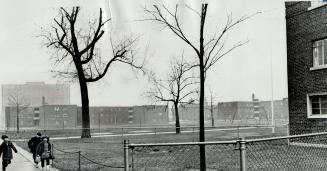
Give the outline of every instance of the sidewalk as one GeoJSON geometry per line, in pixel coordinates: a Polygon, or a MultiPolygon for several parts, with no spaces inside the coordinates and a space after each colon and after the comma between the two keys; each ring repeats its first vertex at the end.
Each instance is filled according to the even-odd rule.
{"type": "MultiPolygon", "coordinates": [[[[13,159],[11,163],[7,168],[7,171],[40,171],[41,169],[34,166],[32,155],[28,152],[15,144],[14,144],[17,149],[18,153],[12,153],[14,154],[13,159]]],[[[59,171],[58,169],[52,168],[50,166],[50,170],[53,171],[59,171]]],[[[41,168],[40,164],[39,165],[41,168]]],[[[2,143],[1,141],[0,143],[2,143]]]]}

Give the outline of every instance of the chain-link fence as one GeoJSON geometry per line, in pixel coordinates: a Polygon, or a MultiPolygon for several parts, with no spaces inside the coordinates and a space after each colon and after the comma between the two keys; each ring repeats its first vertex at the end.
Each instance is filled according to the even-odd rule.
{"type": "Polygon", "coordinates": [[[292,170],[296,171],[301,170],[310,171],[327,170],[327,133],[326,132],[322,133],[308,134],[301,135],[281,137],[274,138],[258,139],[248,140],[246,145],[248,169],[251,170],[292,170]]]}
{"type": "Polygon", "coordinates": [[[192,142],[186,143],[133,144],[125,143],[125,169],[134,171],[145,170],[192,170],[199,169],[199,145],[204,144],[206,148],[206,162],[207,170],[254,170],[258,171],[267,170],[307,171],[318,170],[324,171],[327,170],[327,132],[322,133],[318,133],[290,136],[255,139],[241,139],[234,141],[217,141],[197,143],[192,142]]]}
{"type": "Polygon", "coordinates": [[[206,160],[207,170],[239,170],[240,166],[240,149],[237,141],[221,141],[217,142],[213,142],[197,143],[192,142],[188,143],[176,143],[144,144],[125,144],[125,148],[130,151],[128,152],[125,151],[125,157],[130,157],[124,160],[132,163],[130,164],[125,163],[125,167],[129,165],[131,170],[139,171],[140,170],[154,171],[155,170],[190,170],[199,169],[200,167],[199,153],[200,145],[205,145],[206,153],[206,160]]]}

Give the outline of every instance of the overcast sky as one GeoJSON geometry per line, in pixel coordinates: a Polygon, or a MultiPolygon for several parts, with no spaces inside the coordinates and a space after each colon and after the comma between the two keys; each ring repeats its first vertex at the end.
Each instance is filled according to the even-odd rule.
{"type": "MultiPolygon", "coordinates": [[[[240,41],[249,40],[249,43],[235,50],[223,58],[208,72],[207,84],[213,91],[218,101],[251,100],[251,94],[255,93],[258,98],[264,100],[270,100],[272,96],[272,79],[273,81],[273,96],[275,100],[287,97],[286,39],[284,2],[279,0],[218,0],[208,1],[188,0],[181,1],[119,0],[111,0],[77,1],[71,0],[67,1],[49,0],[30,0],[26,1],[12,0],[0,0],[0,48],[1,52],[0,73],[0,84],[11,83],[22,83],[36,81],[43,81],[47,83],[55,83],[61,80],[53,78],[50,71],[54,69],[50,59],[51,53],[46,48],[42,47],[40,38],[35,37],[40,33],[41,27],[47,27],[53,23],[53,18],[58,14],[58,7],[62,6],[69,7],[75,5],[81,6],[81,11],[86,16],[81,19],[86,20],[97,15],[100,7],[104,9],[105,17],[112,17],[111,22],[106,33],[111,32],[115,40],[125,35],[141,35],[140,49],[144,49],[144,45],[148,45],[148,59],[147,66],[156,70],[159,74],[164,75],[168,70],[168,63],[170,58],[179,55],[183,52],[188,55],[189,59],[196,59],[191,49],[169,31],[152,22],[136,21],[145,18],[142,6],[151,8],[154,3],[159,4],[164,3],[168,8],[173,9],[176,3],[188,5],[196,10],[200,11],[201,2],[209,2],[206,27],[208,35],[217,32],[225,24],[227,13],[232,13],[235,19],[245,15],[250,15],[258,12],[262,12],[241,24],[229,34],[227,46],[240,41]]],[[[149,100],[141,96],[148,86],[145,78],[140,74],[135,74],[129,67],[122,65],[117,65],[111,69],[102,81],[89,84],[90,105],[135,105],[148,104],[149,100]]],[[[181,7],[182,28],[186,29],[191,40],[197,40],[198,22],[197,16],[189,10],[181,7]]],[[[80,104],[79,86],[75,82],[71,87],[71,103],[80,104]]],[[[104,43],[103,51],[108,47],[104,43]]],[[[110,55],[104,52],[104,56],[110,55]]],[[[139,52],[141,58],[143,52],[139,52]]]]}

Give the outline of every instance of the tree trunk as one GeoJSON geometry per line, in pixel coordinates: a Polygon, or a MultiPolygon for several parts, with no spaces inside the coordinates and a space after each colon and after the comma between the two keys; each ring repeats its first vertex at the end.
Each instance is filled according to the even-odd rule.
{"type": "MultiPolygon", "coordinates": [[[[204,36],[203,36],[205,20],[206,16],[207,4],[202,4],[201,18],[200,27],[200,48],[199,57],[200,81],[200,94],[199,101],[200,99],[199,108],[199,117],[200,123],[199,138],[200,142],[204,142],[205,140],[204,121],[204,93],[205,79],[205,75],[204,56],[204,36]]],[[[206,164],[205,149],[205,145],[200,145],[200,169],[201,171],[205,171],[206,169],[206,164]]]]}
{"type": "Polygon", "coordinates": [[[214,120],[213,107],[213,98],[211,93],[210,107],[211,117],[211,126],[214,127],[214,120]]]}
{"type": "Polygon", "coordinates": [[[175,126],[176,130],[176,134],[180,134],[181,130],[180,132],[180,122],[178,108],[178,104],[176,103],[174,103],[175,115],[175,124],[176,128],[175,126]]]}
{"type": "Polygon", "coordinates": [[[91,138],[90,126],[89,107],[88,89],[86,79],[85,81],[85,76],[83,71],[82,64],[77,62],[76,60],[75,62],[74,60],[77,71],[79,80],[81,97],[82,107],[82,133],[81,138],[91,138]]]}
{"type": "MultiPolygon", "coordinates": [[[[199,110],[200,108],[199,114],[200,114],[199,118],[200,122],[199,139],[200,142],[204,142],[205,141],[204,120],[204,80],[204,69],[205,68],[201,67],[203,63],[203,58],[200,63],[200,103],[199,110]]],[[[205,171],[206,169],[205,149],[205,145],[200,145],[200,169],[201,171],[205,171]]]]}
{"type": "Polygon", "coordinates": [[[81,101],[82,99],[82,136],[80,137],[85,138],[91,138],[90,125],[89,108],[88,88],[86,81],[81,81],[80,79],[81,101]]]}
{"type": "Polygon", "coordinates": [[[210,109],[211,115],[211,126],[214,127],[215,125],[214,120],[214,116],[212,106],[211,107],[211,111],[210,109]]]}
{"type": "Polygon", "coordinates": [[[19,133],[19,106],[17,103],[16,107],[16,111],[17,113],[16,117],[17,115],[16,121],[16,125],[17,133],[19,133]]]}

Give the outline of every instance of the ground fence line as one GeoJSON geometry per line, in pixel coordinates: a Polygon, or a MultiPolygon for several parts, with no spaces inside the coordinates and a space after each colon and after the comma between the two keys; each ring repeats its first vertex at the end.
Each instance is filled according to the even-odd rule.
{"type": "Polygon", "coordinates": [[[123,166],[114,166],[101,163],[93,160],[89,158],[82,154],[81,155],[81,151],[68,151],[62,150],[58,148],[56,148],[53,144],[52,148],[57,151],[65,154],[77,154],[78,156],[78,162],[77,160],[78,166],[78,171],[81,171],[82,169],[82,164],[81,160],[82,158],[93,164],[106,168],[119,168],[123,169],[125,167],[123,166]]]}
{"type": "Polygon", "coordinates": [[[206,145],[207,169],[220,170],[239,170],[243,171],[250,170],[288,170],[292,171],[299,170],[327,170],[327,165],[325,161],[327,160],[327,132],[320,133],[316,133],[297,135],[275,137],[271,138],[249,139],[241,138],[234,141],[189,142],[181,143],[158,143],[136,144],[131,143],[127,140],[124,141],[124,163],[125,171],[136,170],[178,170],[199,169],[199,153],[198,145],[206,145]],[[219,152],[221,156],[215,154],[219,152]]]}

